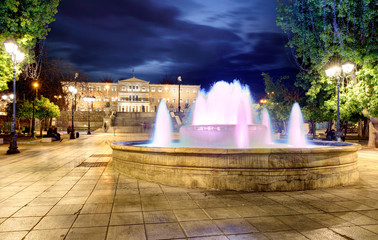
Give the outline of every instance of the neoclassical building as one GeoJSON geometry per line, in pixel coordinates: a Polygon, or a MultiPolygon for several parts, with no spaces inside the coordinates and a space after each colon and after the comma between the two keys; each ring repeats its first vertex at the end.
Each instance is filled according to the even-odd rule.
{"type": "MultiPolygon", "coordinates": [[[[120,80],[116,83],[91,82],[76,84],[76,89],[78,90],[76,97],[76,110],[81,111],[85,111],[92,108],[91,104],[84,102],[84,97],[88,96],[92,96],[96,99],[93,103],[93,111],[102,111],[108,105],[118,112],[156,112],[159,104],[163,100],[165,101],[170,111],[177,111],[178,107],[179,89],[179,84],[151,84],[147,81],[133,77],[128,79],[120,80]]],[[[200,85],[186,85],[180,84],[180,103],[181,111],[187,111],[195,101],[200,90],[200,85]]],[[[76,83],[67,82],[63,84],[65,91],[68,91],[68,87],[76,83]]],[[[70,103],[72,100],[72,95],[68,92],[66,100],[70,103]]]]}

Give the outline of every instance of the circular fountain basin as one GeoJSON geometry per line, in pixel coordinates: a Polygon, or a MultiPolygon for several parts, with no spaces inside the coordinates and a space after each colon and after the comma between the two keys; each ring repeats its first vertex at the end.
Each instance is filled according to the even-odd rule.
{"type": "Polygon", "coordinates": [[[259,148],[243,149],[231,148],[227,149],[217,148],[186,148],[180,147],[164,148],[137,146],[148,142],[122,142],[112,144],[113,154],[113,165],[120,172],[135,178],[166,184],[177,185],[210,189],[227,190],[260,191],[290,191],[314,189],[354,184],[359,178],[357,166],[358,157],[357,152],[362,146],[356,144],[323,142],[317,146],[306,148],[259,148]]]}

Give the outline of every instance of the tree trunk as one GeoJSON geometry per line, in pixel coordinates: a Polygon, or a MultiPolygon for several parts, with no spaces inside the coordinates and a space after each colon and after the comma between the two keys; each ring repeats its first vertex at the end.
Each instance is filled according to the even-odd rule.
{"type": "Polygon", "coordinates": [[[44,119],[40,119],[40,136],[42,139],[42,135],[43,127],[44,119]]]}
{"type": "Polygon", "coordinates": [[[367,117],[364,121],[363,136],[363,137],[367,138],[369,135],[369,120],[367,117]]]}
{"type": "Polygon", "coordinates": [[[369,131],[369,136],[368,147],[377,148],[378,146],[378,118],[374,118],[372,117],[370,118],[369,131]]]}
{"type": "Polygon", "coordinates": [[[346,119],[345,124],[345,128],[344,129],[345,133],[344,137],[346,140],[348,126],[348,122],[346,119]]]}
{"type": "Polygon", "coordinates": [[[311,125],[313,137],[313,139],[316,139],[316,120],[311,120],[311,125]]]}
{"type": "Polygon", "coordinates": [[[34,120],[30,119],[29,122],[29,134],[31,134],[31,129],[32,131],[31,127],[32,129],[32,121],[34,120]]]}
{"type": "Polygon", "coordinates": [[[331,131],[333,126],[333,120],[329,120],[328,122],[328,126],[327,131],[331,131]]]}
{"type": "Polygon", "coordinates": [[[362,137],[363,135],[363,127],[362,120],[359,120],[358,123],[358,137],[362,137]]]}

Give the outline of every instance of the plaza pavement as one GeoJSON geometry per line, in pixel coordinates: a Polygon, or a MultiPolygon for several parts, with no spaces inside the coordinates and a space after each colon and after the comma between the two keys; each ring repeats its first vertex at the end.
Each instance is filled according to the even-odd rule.
{"type": "Polygon", "coordinates": [[[79,139],[71,140],[65,139],[60,142],[19,145],[20,154],[12,155],[4,155],[9,145],[0,145],[0,239],[39,239],[84,239],[88,240],[105,239],[255,239],[267,239],[292,240],[296,239],[331,240],[352,239],[369,240],[378,239],[378,150],[364,148],[359,151],[360,182],[353,186],[295,192],[252,192],[216,191],[170,186],[134,179],[118,173],[112,167],[110,142],[118,141],[147,139],[147,135],[130,134],[126,135],[117,135],[96,133],[92,135],[81,135],[79,139]]]}

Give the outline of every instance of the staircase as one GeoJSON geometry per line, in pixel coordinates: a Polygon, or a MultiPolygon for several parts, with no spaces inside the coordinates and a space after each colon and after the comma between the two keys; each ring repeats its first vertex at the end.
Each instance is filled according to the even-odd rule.
{"type": "Polygon", "coordinates": [[[114,118],[114,122],[113,127],[115,132],[118,133],[135,133],[150,132],[152,131],[155,120],[156,113],[152,112],[117,112],[114,118]]]}

